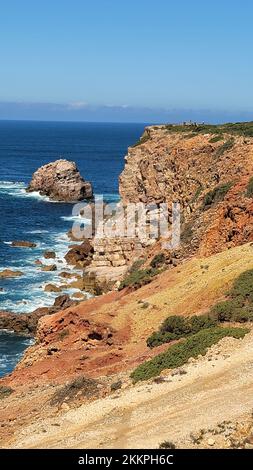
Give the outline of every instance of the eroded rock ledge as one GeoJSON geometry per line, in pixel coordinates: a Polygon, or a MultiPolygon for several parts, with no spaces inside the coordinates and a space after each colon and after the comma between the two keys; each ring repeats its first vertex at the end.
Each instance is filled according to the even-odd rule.
{"type": "Polygon", "coordinates": [[[76,305],[78,303],[75,301],[70,299],[68,295],[61,295],[55,299],[54,305],[51,307],[45,307],[36,309],[34,312],[26,314],[17,314],[4,311],[0,311],[0,330],[6,330],[15,332],[15,333],[27,336],[33,336],[35,335],[39,319],[43,316],[53,314],[72,306],[76,305]]]}

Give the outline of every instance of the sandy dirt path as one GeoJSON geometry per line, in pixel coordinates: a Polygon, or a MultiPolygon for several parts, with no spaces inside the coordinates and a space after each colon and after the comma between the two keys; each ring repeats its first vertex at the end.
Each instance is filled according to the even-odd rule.
{"type": "Polygon", "coordinates": [[[157,448],[162,441],[169,440],[175,442],[177,446],[191,447],[190,434],[203,428],[207,429],[225,420],[243,419],[244,415],[253,409],[253,331],[242,340],[226,338],[211,348],[206,357],[187,365],[184,369],[188,373],[183,375],[167,375],[163,383],[145,383],[122,390],[109,397],[85,404],[76,409],[67,411],[56,417],[45,420],[41,419],[19,431],[15,437],[9,443],[9,447],[42,448],[157,448]]]}

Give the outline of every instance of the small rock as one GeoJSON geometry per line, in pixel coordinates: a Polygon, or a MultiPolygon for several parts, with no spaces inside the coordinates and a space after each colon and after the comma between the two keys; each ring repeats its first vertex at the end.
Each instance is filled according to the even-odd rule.
{"type": "Polygon", "coordinates": [[[54,251],[45,251],[44,254],[44,258],[47,259],[55,259],[56,257],[56,255],[54,251]]]}
{"type": "Polygon", "coordinates": [[[45,286],[44,291],[47,292],[60,292],[61,290],[62,289],[58,287],[53,284],[49,284],[45,286]]]}
{"type": "Polygon", "coordinates": [[[54,264],[52,265],[47,265],[42,267],[41,270],[47,272],[55,271],[57,270],[57,266],[54,264]]]}
{"type": "Polygon", "coordinates": [[[13,271],[8,269],[4,269],[4,270],[0,272],[0,278],[8,278],[19,277],[23,275],[23,272],[19,271],[13,271]]]}
{"type": "Polygon", "coordinates": [[[209,438],[207,442],[208,445],[212,447],[213,446],[214,446],[216,441],[214,439],[210,438],[209,438]]]}
{"type": "Polygon", "coordinates": [[[67,411],[71,408],[70,407],[66,402],[63,402],[61,406],[61,409],[65,411],[67,411]]]}
{"type": "Polygon", "coordinates": [[[12,247],[29,248],[35,248],[37,246],[36,243],[31,242],[27,241],[13,241],[11,245],[12,247]]]}
{"type": "Polygon", "coordinates": [[[244,447],[246,448],[244,449],[253,449],[253,444],[247,443],[246,443],[244,447]]]}

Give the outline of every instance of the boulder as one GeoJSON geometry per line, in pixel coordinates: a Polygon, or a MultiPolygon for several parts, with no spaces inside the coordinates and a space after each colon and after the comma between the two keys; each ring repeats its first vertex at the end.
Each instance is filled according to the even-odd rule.
{"type": "Polygon", "coordinates": [[[75,163],[64,159],[61,159],[45,165],[40,168],[33,174],[32,179],[26,190],[29,192],[35,191],[50,198],[52,200],[62,202],[74,202],[81,201],[85,199],[89,199],[93,197],[93,192],[91,183],[84,180],[80,174],[75,163]]]}
{"type": "Polygon", "coordinates": [[[0,278],[10,278],[19,277],[23,275],[23,272],[19,271],[15,271],[8,269],[4,269],[4,270],[0,272],[0,278]]]}
{"type": "Polygon", "coordinates": [[[57,266],[54,264],[52,265],[48,265],[42,266],[41,270],[47,272],[55,271],[57,270],[57,266]]]}
{"type": "Polygon", "coordinates": [[[87,238],[84,242],[79,245],[73,245],[71,246],[69,251],[68,252],[65,256],[65,258],[68,264],[73,265],[79,267],[84,267],[89,265],[92,259],[93,248],[87,238]]]}
{"type": "Polygon", "coordinates": [[[29,248],[35,248],[37,246],[36,243],[27,241],[12,241],[11,245],[12,247],[29,248]]]}
{"type": "Polygon", "coordinates": [[[44,258],[47,259],[55,259],[56,257],[56,253],[53,251],[45,251],[44,254],[44,258]]]}
{"type": "Polygon", "coordinates": [[[61,288],[56,286],[53,284],[47,284],[44,289],[45,292],[56,292],[56,293],[61,291],[61,288]]]}

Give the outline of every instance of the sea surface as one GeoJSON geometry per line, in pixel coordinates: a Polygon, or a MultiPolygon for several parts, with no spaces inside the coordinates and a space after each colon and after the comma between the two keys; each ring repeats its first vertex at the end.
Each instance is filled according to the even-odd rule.
{"type": "MultiPolygon", "coordinates": [[[[111,202],[118,200],[118,177],[124,167],[124,158],[128,147],[138,140],[146,124],[70,123],[14,121],[0,121],[0,207],[1,211],[0,224],[0,271],[6,268],[23,271],[24,275],[18,278],[0,279],[0,309],[20,313],[30,312],[39,307],[51,305],[58,294],[44,292],[44,286],[49,283],[59,284],[58,272],[42,272],[35,262],[38,258],[43,260],[43,251],[52,250],[56,252],[58,270],[67,270],[64,257],[68,249],[69,241],[66,234],[73,224],[72,204],[49,202],[47,198],[35,193],[26,193],[25,189],[34,171],[42,165],[60,158],[65,158],[76,162],[80,172],[85,179],[92,182],[95,194],[103,195],[105,201],[111,202]],[[24,248],[14,248],[9,244],[14,240],[23,240],[35,242],[38,246],[34,249],[24,248]]],[[[5,332],[0,332],[0,376],[7,374],[13,369],[23,352],[33,340],[5,332]]],[[[46,264],[52,264],[52,260],[47,260],[46,264]]]]}

